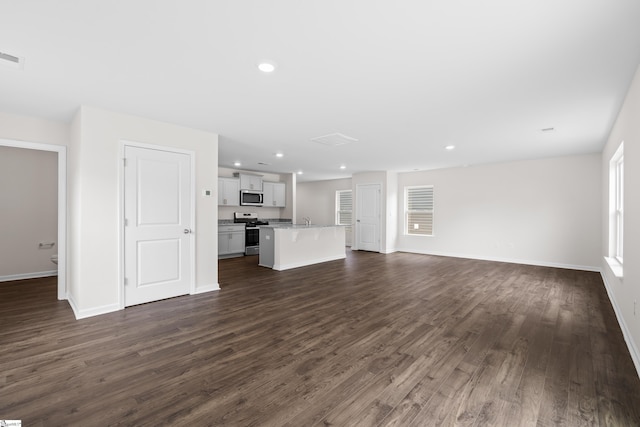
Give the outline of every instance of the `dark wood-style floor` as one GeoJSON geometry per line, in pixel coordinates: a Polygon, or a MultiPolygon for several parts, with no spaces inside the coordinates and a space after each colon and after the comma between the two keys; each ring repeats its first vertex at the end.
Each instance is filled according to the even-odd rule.
{"type": "Polygon", "coordinates": [[[640,426],[640,384],[598,273],[400,253],[385,255],[351,251],[344,260],[282,272],[257,267],[255,256],[220,261],[221,291],[146,304],[110,314],[76,321],[67,303],[56,301],[55,279],[41,279],[0,284],[0,419],[22,419],[25,426],[177,425],[182,426],[228,425],[232,426],[389,425],[546,426],[553,425],[640,426]]]}

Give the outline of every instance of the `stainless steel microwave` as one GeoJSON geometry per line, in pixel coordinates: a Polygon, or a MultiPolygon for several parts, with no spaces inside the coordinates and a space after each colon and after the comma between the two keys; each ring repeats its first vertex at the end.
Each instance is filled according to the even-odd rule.
{"type": "Polygon", "coordinates": [[[240,206],[263,206],[263,193],[258,191],[250,190],[240,190],[240,206]]]}

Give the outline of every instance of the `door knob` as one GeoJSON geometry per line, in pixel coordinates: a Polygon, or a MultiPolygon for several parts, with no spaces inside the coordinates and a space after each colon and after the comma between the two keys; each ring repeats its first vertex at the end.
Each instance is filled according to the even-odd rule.
{"type": "Polygon", "coordinates": [[[190,234],[191,232],[191,230],[189,229],[184,229],[183,233],[186,234],[190,234]]]}

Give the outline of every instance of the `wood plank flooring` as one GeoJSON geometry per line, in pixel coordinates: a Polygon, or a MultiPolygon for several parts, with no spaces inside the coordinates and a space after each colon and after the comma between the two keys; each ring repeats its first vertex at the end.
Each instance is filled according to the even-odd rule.
{"type": "Polygon", "coordinates": [[[67,302],[56,301],[55,278],[0,283],[0,419],[22,419],[25,426],[149,426],[168,425],[191,426],[436,426],[640,426],[640,383],[598,273],[402,253],[382,254],[348,251],[347,259],[281,272],[258,267],[256,256],[224,260],[219,263],[221,291],[166,300],[76,322],[67,302]]]}

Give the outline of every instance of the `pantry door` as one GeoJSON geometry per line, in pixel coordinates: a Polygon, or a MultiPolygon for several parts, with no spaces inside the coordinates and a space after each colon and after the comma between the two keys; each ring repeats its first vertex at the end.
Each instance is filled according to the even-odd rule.
{"type": "Polygon", "coordinates": [[[381,184],[356,184],[356,233],[357,249],[369,251],[380,252],[380,232],[381,224],[380,220],[381,214],[381,184]]]}
{"type": "Polygon", "coordinates": [[[193,191],[190,153],[125,145],[124,176],[124,264],[124,300],[125,306],[129,306],[186,294],[190,293],[192,277],[193,240],[192,227],[193,191]]]}

